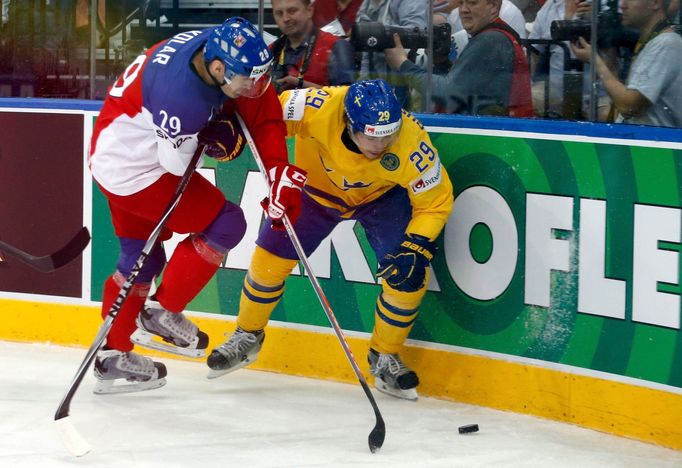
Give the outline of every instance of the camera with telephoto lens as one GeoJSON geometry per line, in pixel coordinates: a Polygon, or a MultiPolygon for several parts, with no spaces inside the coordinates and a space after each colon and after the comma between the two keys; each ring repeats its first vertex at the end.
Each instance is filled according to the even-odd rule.
{"type": "MultiPolygon", "coordinates": [[[[598,16],[597,28],[598,34],[597,44],[599,48],[620,47],[633,48],[638,38],[638,33],[634,30],[622,26],[620,14],[618,14],[616,8],[601,12],[598,16]]],[[[564,41],[577,42],[578,38],[582,37],[589,42],[591,35],[591,21],[588,19],[578,19],[574,20],[557,20],[552,22],[550,26],[551,37],[553,40],[564,41]]]]}
{"type": "MultiPolygon", "coordinates": [[[[397,32],[404,48],[414,50],[427,47],[428,39],[428,33],[427,28],[391,26],[387,26],[378,22],[358,22],[352,27],[350,41],[356,51],[382,51],[396,46],[392,35],[397,32]]],[[[451,28],[449,23],[433,26],[433,47],[435,55],[448,55],[451,45],[451,28]]]]}

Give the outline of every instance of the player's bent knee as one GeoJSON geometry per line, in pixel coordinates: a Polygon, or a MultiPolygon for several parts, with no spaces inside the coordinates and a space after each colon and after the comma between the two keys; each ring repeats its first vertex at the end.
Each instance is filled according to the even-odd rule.
{"type": "Polygon", "coordinates": [[[249,268],[249,276],[259,284],[271,287],[280,285],[288,277],[298,260],[291,260],[276,255],[257,245],[254,251],[249,268]]]}
{"type": "Polygon", "coordinates": [[[211,245],[224,249],[224,251],[228,251],[237,245],[243,237],[246,231],[246,220],[242,209],[237,205],[227,200],[221,209],[208,227],[202,233],[211,245]]]}

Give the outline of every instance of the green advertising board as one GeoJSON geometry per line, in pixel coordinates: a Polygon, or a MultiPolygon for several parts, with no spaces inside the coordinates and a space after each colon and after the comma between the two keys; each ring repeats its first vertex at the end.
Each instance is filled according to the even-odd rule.
{"type": "MultiPolygon", "coordinates": [[[[456,205],[440,239],[429,290],[410,338],[425,342],[455,346],[577,367],[682,388],[682,334],[680,330],[680,224],[682,151],[680,143],[653,143],[642,140],[610,140],[606,138],[457,128],[455,119],[450,126],[427,127],[455,188],[456,205]]],[[[371,333],[374,321],[374,303],[380,288],[374,276],[377,262],[360,226],[350,221],[341,224],[310,258],[342,329],[371,333]]],[[[262,217],[259,202],[265,189],[248,149],[238,160],[224,164],[209,164],[201,172],[244,209],[249,227],[245,238],[228,256],[222,268],[188,309],[235,316],[238,310],[241,286],[262,217]]],[[[92,300],[101,300],[101,285],[114,266],[118,250],[104,198],[93,188],[93,229],[92,300]]],[[[298,324],[329,326],[307,278],[296,270],[287,282],[287,292],[272,316],[273,320],[298,324]]],[[[170,254],[174,240],[165,246],[170,254]]]]}
{"type": "MultiPolygon", "coordinates": [[[[419,394],[527,413],[682,449],[680,425],[682,388],[682,335],[680,331],[680,247],[682,239],[682,130],[636,126],[446,115],[421,115],[454,185],[456,204],[441,236],[422,310],[401,356],[420,373],[419,394]]],[[[89,346],[100,325],[101,284],[112,271],[118,258],[118,242],[113,233],[107,203],[91,179],[87,167],[87,145],[101,101],[6,99],[0,101],[0,113],[13,129],[4,140],[9,152],[23,161],[38,162],[38,157],[11,142],[34,129],[37,114],[46,128],[43,156],[56,144],[63,155],[55,171],[43,164],[17,175],[15,183],[30,175],[34,196],[48,196],[55,177],[62,179],[58,222],[54,222],[54,206],[27,196],[13,197],[7,208],[19,210],[15,236],[35,236],[36,246],[43,244],[49,231],[55,244],[82,224],[91,229],[92,243],[77,262],[46,278],[21,277],[21,269],[9,269],[5,284],[1,338],[89,346]],[[47,223],[43,228],[30,219],[47,223]]],[[[266,346],[254,368],[356,383],[355,379],[306,276],[298,268],[287,282],[287,291],[273,315],[266,346]]],[[[263,216],[259,203],[266,190],[248,149],[240,159],[220,165],[208,159],[200,172],[243,208],[248,226],[244,240],[230,252],[219,271],[189,307],[192,316],[217,344],[234,326],[242,284],[263,216]]],[[[374,276],[377,261],[359,225],[344,221],[309,259],[362,369],[374,320],[374,305],[380,287],[374,276]]],[[[165,243],[169,256],[178,238],[165,243]]],[[[27,187],[9,185],[8,195],[27,187]]]]}

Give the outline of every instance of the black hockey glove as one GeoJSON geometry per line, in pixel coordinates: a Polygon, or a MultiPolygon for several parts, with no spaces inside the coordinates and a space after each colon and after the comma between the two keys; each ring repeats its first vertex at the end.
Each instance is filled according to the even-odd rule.
{"type": "Polygon", "coordinates": [[[435,243],[422,236],[414,234],[407,234],[396,251],[388,254],[380,261],[377,276],[382,278],[393,288],[402,292],[414,292],[418,290],[424,285],[426,270],[432,259],[436,247],[435,243]]]}
{"type": "Polygon", "coordinates": [[[198,133],[198,140],[200,145],[205,145],[204,153],[208,156],[216,159],[220,161],[229,161],[239,156],[242,152],[246,144],[246,140],[238,121],[235,115],[218,114],[208,121],[207,125],[198,133]]]}

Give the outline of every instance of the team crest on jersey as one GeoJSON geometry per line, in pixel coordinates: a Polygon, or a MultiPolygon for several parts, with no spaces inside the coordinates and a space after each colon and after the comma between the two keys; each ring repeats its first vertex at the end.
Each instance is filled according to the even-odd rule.
{"type": "Polygon", "coordinates": [[[399,158],[395,154],[391,153],[386,153],[381,157],[380,163],[386,170],[390,171],[394,171],[399,167],[400,163],[399,158]]]}
{"type": "Polygon", "coordinates": [[[233,42],[236,47],[241,48],[246,42],[246,40],[243,35],[239,34],[234,38],[233,42]]]}

